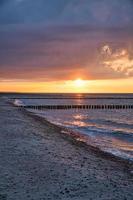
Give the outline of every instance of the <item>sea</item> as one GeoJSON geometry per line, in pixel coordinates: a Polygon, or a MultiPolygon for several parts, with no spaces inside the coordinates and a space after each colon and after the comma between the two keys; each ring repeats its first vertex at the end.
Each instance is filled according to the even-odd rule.
{"type": "MultiPolygon", "coordinates": [[[[89,145],[99,148],[100,150],[128,160],[133,161],[133,109],[72,109],[59,109],[51,110],[45,109],[41,110],[29,109],[28,110],[36,115],[38,115],[52,123],[61,127],[65,127],[69,130],[79,134],[85,138],[85,142],[89,145]]],[[[29,95],[22,95],[17,99],[18,95],[17,94],[14,100],[15,104],[28,105],[103,105],[107,104],[120,105],[133,105],[133,94],[35,94],[31,94],[29,95]]]]}

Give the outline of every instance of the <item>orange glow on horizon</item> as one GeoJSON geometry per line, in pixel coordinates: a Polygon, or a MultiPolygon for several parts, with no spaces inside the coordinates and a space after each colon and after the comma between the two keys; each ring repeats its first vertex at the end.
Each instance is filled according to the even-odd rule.
{"type": "Polygon", "coordinates": [[[39,93],[133,93],[133,78],[128,78],[130,79],[126,79],[106,80],[85,80],[79,79],[75,80],[61,81],[41,82],[37,82],[19,81],[1,81],[0,84],[0,92],[21,92],[26,93],[30,92],[39,93]]]}

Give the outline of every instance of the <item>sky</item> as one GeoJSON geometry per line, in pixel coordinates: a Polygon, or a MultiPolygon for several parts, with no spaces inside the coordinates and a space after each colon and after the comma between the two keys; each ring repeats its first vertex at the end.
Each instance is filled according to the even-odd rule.
{"type": "Polygon", "coordinates": [[[133,92],[133,4],[133,0],[46,0],[0,0],[0,91],[27,92],[100,92],[133,92]],[[76,84],[76,79],[81,79],[83,84],[76,84]]]}

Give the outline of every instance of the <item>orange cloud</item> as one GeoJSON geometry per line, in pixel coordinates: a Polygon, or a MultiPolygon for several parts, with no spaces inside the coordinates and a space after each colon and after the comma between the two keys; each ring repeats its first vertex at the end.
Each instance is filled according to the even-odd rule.
{"type": "Polygon", "coordinates": [[[133,58],[131,58],[130,53],[128,50],[129,49],[122,48],[116,49],[114,53],[112,49],[109,45],[105,45],[102,49],[101,53],[105,55],[105,58],[103,62],[104,66],[112,69],[114,72],[121,73],[127,76],[132,76],[133,74],[133,58]]]}

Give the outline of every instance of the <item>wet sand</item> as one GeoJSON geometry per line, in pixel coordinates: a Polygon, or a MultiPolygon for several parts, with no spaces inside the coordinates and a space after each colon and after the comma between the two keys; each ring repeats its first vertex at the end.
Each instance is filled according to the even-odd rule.
{"type": "Polygon", "coordinates": [[[69,200],[133,200],[133,183],[132,164],[123,161],[111,156],[103,154],[99,151],[91,147],[87,147],[84,143],[76,141],[76,139],[62,133],[60,128],[49,123],[44,120],[34,116],[34,117],[25,112],[18,109],[7,103],[2,99],[0,99],[0,200],[69,200]]]}

